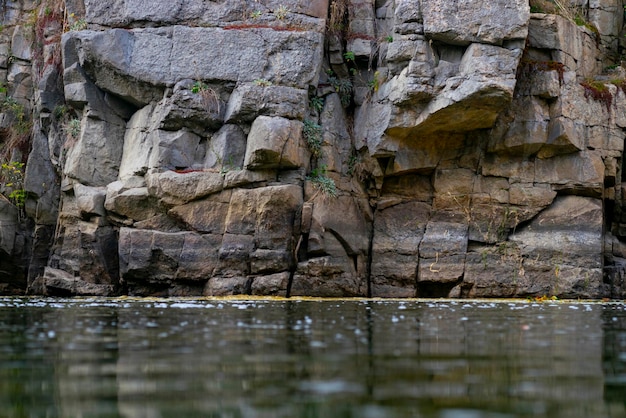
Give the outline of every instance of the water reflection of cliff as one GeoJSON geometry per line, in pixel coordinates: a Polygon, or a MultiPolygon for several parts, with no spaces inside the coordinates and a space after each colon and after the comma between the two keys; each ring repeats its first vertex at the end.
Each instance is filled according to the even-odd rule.
{"type": "Polygon", "coordinates": [[[435,417],[504,415],[514,417],[626,417],[626,308],[622,305],[545,304],[470,302],[293,301],[163,301],[106,303],[82,308],[70,302],[45,307],[19,306],[0,308],[0,365],[0,403],[9,416],[23,416],[22,411],[41,411],[33,416],[191,417],[198,416],[242,417],[411,416],[435,417]]]}
{"type": "Polygon", "coordinates": [[[603,360],[603,365],[605,376],[604,398],[608,404],[611,411],[616,410],[621,412],[623,417],[626,406],[626,318],[623,309],[617,309],[616,306],[607,306],[603,309],[602,316],[604,327],[603,360]]]}

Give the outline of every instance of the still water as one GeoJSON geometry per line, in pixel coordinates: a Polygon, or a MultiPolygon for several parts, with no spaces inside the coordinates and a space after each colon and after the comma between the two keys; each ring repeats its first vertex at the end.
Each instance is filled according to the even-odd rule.
{"type": "Polygon", "coordinates": [[[318,300],[42,299],[0,298],[0,417],[356,417],[363,418],[386,417],[489,418],[520,417],[626,417],[626,305],[553,302],[318,300]]]}

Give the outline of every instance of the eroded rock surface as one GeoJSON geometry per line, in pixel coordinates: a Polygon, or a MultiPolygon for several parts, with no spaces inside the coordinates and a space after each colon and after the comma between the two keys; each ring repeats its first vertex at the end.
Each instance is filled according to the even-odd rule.
{"type": "Polygon", "coordinates": [[[421,297],[540,297],[583,298],[626,297],[626,198],[622,172],[626,117],[626,71],[618,61],[623,51],[623,4],[619,1],[569,2],[567,10],[541,10],[531,1],[407,0],[219,1],[67,0],[63,11],[56,2],[5,1],[0,37],[1,131],[6,161],[27,162],[20,186],[11,186],[4,172],[0,192],[7,196],[20,187],[26,192],[22,200],[0,198],[0,291],[63,295],[229,295],[421,297]],[[33,114],[31,142],[16,143],[17,127],[33,114]],[[36,17],[36,25],[26,25],[25,16],[36,17]]]}

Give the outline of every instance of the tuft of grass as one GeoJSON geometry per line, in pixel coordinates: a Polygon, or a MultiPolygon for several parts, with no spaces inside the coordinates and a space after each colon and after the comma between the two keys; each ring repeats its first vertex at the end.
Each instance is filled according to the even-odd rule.
{"type": "Polygon", "coordinates": [[[309,103],[310,108],[314,110],[318,113],[319,113],[323,110],[324,102],[325,101],[323,97],[315,96],[314,96],[310,98],[309,103]]]}
{"type": "Polygon", "coordinates": [[[272,82],[268,80],[264,79],[255,79],[253,82],[255,85],[264,87],[268,87],[272,85],[272,82]]]}
{"type": "Polygon", "coordinates": [[[614,79],[610,81],[611,83],[612,84],[616,86],[626,95],[626,79],[614,79]]]}
{"type": "Polygon", "coordinates": [[[321,149],[323,142],[323,130],[322,126],[310,120],[304,120],[303,135],[309,149],[313,157],[318,158],[321,154],[321,149]]]}
{"type": "Polygon", "coordinates": [[[274,14],[278,20],[284,20],[287,16],[290,11],[285,5],[281,5],[273,11],[274,14]]]}
{"type": "Polygon", "coordinates": [[[341,102],[344,107],[348,107],[352,100],[352,93],[353,85],[351,80],[337,77],[334,73],[329,73],[328,81],[335,91],[339,94],[341,102]]]}
{"type": "Polygon", "coordinates": [[[345,61],[350,62],[354,62],[355,60],[355,55],[353,51],[348,51],[343,54],[345,61]]]}
{"type": "Polygon", "coordinates": [[[81,130],[81,120],[77,118],[73,118],[66,122],[65,126],[64,124],[64,129],[67,135],[69,140],[76,140],[79,138],[81,130]]]}
{"type": "Polygon", "coordinates": [[[331,197],[335,198],[338,196],[338,192],[335,183],[333,179],[327,176],[327,167],[323,165],[311,171],[311,174],[306,178],[312,183],[314,187],[325,195],[331,197]]]}
{"type": "Polygon", "coordinates": [[[590,98],[598,102],[603,103],[609,112],[613,101],[613,96],[608,88],[605,84],[600,81],[589,79],[587,79],[580,83],[584,90],[585,98],[589,99],[590,98]]]}
{"type": "Polygon", "coordinates": [[[0,167],[0,186],[4,195],[18,208],[24,208],[26,193],[24,189],[24,163],[15,161],[2,163],[0,167]]]}
{"type": "Polygon", "coordinates": [[[202,103],[205,109],[210,112],[215,112],[219,114],[221,110],[221,103],[219,94],[215,90],[205,83],[201,81],[195,81],[191,87],[190,91],[194,94],[199,94],[202,100],[202,103]]]}
{"type": "Polygon", "coordinates": [[[0,113],[4,113],[6,117],[10,118],[10,123],[9,127],[0,131],[0,143],[2,143],[2,147],[0,150],[0,159],[7,160],[14,149],[19,150],[23,155],[27,155],[30,149],[30,142],[32,127],[32,121],[24,106],[10,96],[6,96],[0,103],[0,113]]]}

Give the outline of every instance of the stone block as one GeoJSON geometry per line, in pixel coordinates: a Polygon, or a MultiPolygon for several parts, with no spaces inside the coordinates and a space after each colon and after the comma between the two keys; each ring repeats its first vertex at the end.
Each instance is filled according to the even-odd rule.
{"type": "MultiPolygon", "coordinates": [[[[477,42],[488,44],[501,45],[506,41],[527,38],[530,11],[528,3],[523,0],[498,0],[487,3],[462,0],[431,0],[420,3],[424,26],[424,33],[435,40],[451,44],[467,44],[477,42]]],[[[413,11],[409,16],[415,15],[413,11]]]]}
{"type": "Polygon", "coordinates": [[[239,84],[231,95],[225,113],[225,120],[231,123],[252,122],[256,117],[261,115],[282,117],[290,119],[303,119],[306,115],[306,105],[308,101],[307,90],[278,85],[263,86],[253,82],[239,84]]]}
{"type": "Polygon", "coordinates": [[[288,169],[298,168],[306,165],[309,157],[309,153],[302,137],[302,123],[278,117],[259,116],[253,123],[248,136],[244,164],[247,169],[273,169],[277,168],[288,169]]]}

